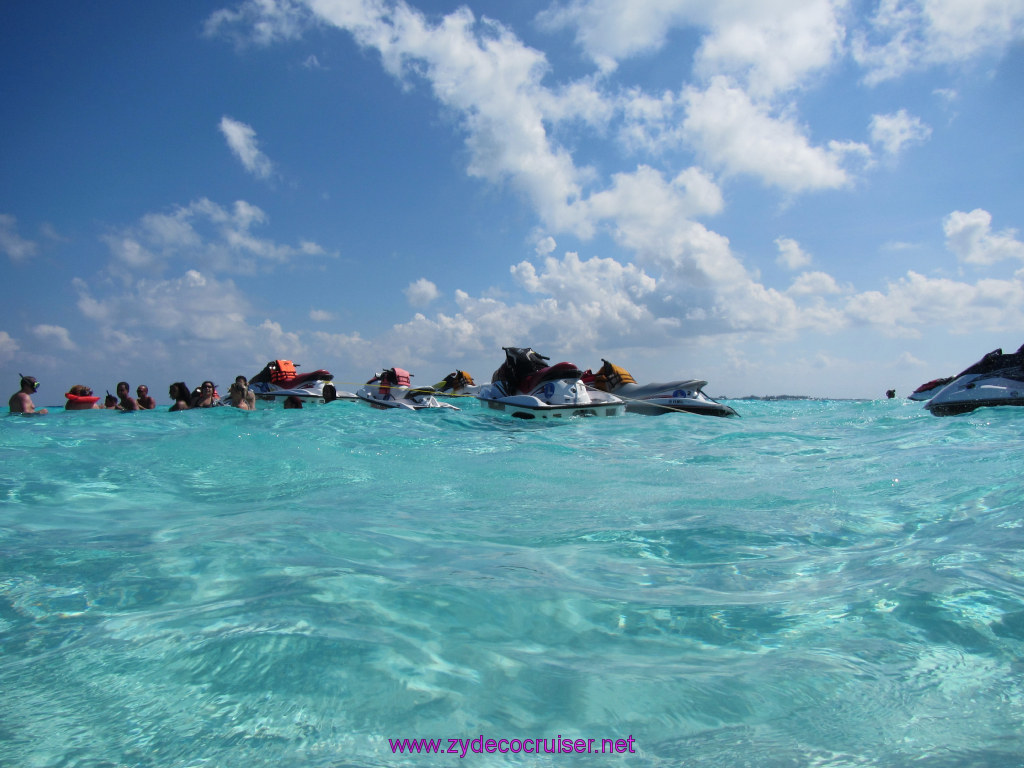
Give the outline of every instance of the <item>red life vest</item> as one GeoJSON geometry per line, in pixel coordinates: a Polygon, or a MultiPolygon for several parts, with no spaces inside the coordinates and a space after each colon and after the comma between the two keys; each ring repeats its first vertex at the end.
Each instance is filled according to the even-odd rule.
{"type": "Polygon", "coordinates": [[[406,370],[397,367],[383,371],[380,377],[380,385],[378,391],[378,395],[383,398],[387,398],[391,394],[391,390],[396,387],[409,387],[411,382],[411,374],[406,370]]]}

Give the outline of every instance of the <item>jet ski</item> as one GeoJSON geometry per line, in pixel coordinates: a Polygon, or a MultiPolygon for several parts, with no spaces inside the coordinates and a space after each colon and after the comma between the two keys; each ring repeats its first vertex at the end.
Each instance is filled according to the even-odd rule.
{"type": "Polygon", "coordinates": [[[584,380],[593,389],[610,392],[625,401],[627,411],[646,415],[659,415],[672,412],[684,412],[715,416],[739,416],[732,407],[718,402],[706,395],[703,391],[706,381],[693,379],[662,383],[638,384],[627,370],[602,359],[603,364],[596,374],[585,376],[584,380]]]}
{"type": "Polygon", "coordinates": [[[322,369],[305,373],[298,373],[296,364],[289,360],[274,360],[267,363],[263,370],[249,380],[249,387],[258,400],[271,401],[282,401],[292,396],[300,398],[304,402],[315,402],[324,403],[342,399],[356,400],[356,393],[338,390],[333,382],[334,375],[322,369]]]}
{"type": "Polygon", "coordinates": [[[460,410],[451,404],[439,402],[435,397],[436,393],[432,387],[418,388],[411,388],[411,374],[403,368],[384,369],[356,391],[356,396],[361,400],[379,409],[421,410],[435,408],[460,410]]]}
{"type": "Polygon", "coordinates": [[[606,392],[588,389],[582,378],[583,373],[573,363],[565,362],[548,365],[549,358],[541,355],[530,348],[505,347],[506,361],[493,373],[491,383],[480,386],[477,398],[489,409],[506,413],[518,419],[551,419],[578,416],[612,416],[622,414],[626,404],[614,395],[606,392]]]}
{"type": "Polygon", "coordinates": [[[930,399],[949,383],[953,381],[955,377],[944,377],[942,378],[934,379],[921,385],[908,396],[908,399],[915,401],[926,401],[930,399]]]}
{"type": "Polygon", "coordinates": [[[467,372],[462,370],[456,370],[434,385],[435,395],[445,397],[457,397],[474,396],[480,391],[480,385],[475,384],[473,377],[467,372]]]}
{"type": "Polygon", "coordinates": [[[966,413],[982,407],[997,406],[1024,406],[1024,345],[1014,353],[1004,354],[1001,348],[988,353],[979,361],[963,371],[937,393],[923,406],[934,415],[942,416],[966,413]]]}

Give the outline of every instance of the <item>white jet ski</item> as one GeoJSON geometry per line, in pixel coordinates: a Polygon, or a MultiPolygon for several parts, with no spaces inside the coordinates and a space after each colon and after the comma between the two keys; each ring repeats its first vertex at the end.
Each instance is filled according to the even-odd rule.
{"type": "Polygon", "coordinates": [[[356,391],[356,396],[361,400],[379,409],[421,410],[434,408],[458,410],[454,405],[437,401],[433,388],[411,388],[411,374],[403,368],[395,368],[385,369],[356,391]]]}
{"type": "Polygon", "coordinates": [[[627,411],[648,415],[658,415],[674,412],[687,412],[696,414],[727,417],[739,415],[732,407],[715,401],[702,391],[708,382],[701,380],[682,380],[665,383],[638,384],[627,370],[602,359],[603,364],[596,374],[583,377],[591,388],[611,393],[625,401],[627,411]]]}
{"type": "Polygon", "coordinates": [[[455,370],[433,386],[435,396],[442,397],[472,397],[477,395],[482,386],[476,384],[473,378],[468,372],[461,370],[455,370]]]}
{"type": "Polygon", "coordinates": [[[926,401],[930,399],[948,384],[952,382],[955,377],[944,377],[942,378],[934,379],[921,385],[908,396],[908,399],[915,401],[926,401]]]}
{"type": "Polygon", "coordinates": [[[283,401],[290,397],[297,397],[305,403],[310,402],[324,403],[342,399],[356,400],[356,393],[338,390],[333,382],[334,375],[323,369],[305,373],[297,373],[296,364],[289,360],[274,360],[267,363],[263,370],[249,380],[249,388],[260,401],[283,401]]]}
{"type": "Polygon", "coordinates": [[[563,362],[547,366],[548,358],[540,355],[530,348],[505,347],[506,361],[494,373],[489,384],[482,385],[476,397],[488,408],[521,419],[552,419],[579,416],[616,416],[624,411],[625,403],[613,394],[589,389],[582,380],[582,372],[573,363],[563,362]]]}
{"type": "Polygon", "coordinates": [[[1000,348],[987,354],[979,361],[962,372],[930,399],[924,406],[934,415],[943,416],[967,413],[983,407],[998,406],[1024,406],[1024,344],[1016,353],[1004,354],[1000,348]]]}

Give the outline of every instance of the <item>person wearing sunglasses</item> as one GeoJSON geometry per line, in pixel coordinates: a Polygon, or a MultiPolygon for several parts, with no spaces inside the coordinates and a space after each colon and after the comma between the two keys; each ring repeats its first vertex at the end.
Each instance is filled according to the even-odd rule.
{"type": "Polygon", "coordinates": [[[36,393],[40,385],[37,379],[32,376],[26,376],[19,374],[20,378],[20,390],[11,396],[9,400],[10,413],[35,414],[43,415],[49,413],[47,408],[36,410],[31,396],[36,393]]]}
{"type": "Polygon", "coordinates": [[[218,406],[221,404],[216,392],[216,387],[214,383],[210,381],[204,381],[197,391],[193,394],[192,408],[206,408],[218,406]]]}
{"type": "Polygon", "coordinates": [[[139,385],[137,388],[137,402],[140,409],[154,409],[156,406],[155,399],[148,394],[148,385],[139,385]]]}

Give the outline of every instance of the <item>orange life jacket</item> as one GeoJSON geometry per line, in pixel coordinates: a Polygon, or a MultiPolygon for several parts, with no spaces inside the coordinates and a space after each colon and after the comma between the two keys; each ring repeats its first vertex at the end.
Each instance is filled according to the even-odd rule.
{"type": "Polygon", "coordinates": [[[97,396],[90,396],[73,394],[69,392],[65,394],[66,399],[71,402],[78,403],[85,403],[92,404],[98,402],[100,398],[97,396]]]}
{"type": "Polygon", "coordinates": [[[289,360],[276,360],[271,368],[271,382],[275,384],[279,384],[290,381],[296,377],[296,368],[293,362],[289,360]]]}

